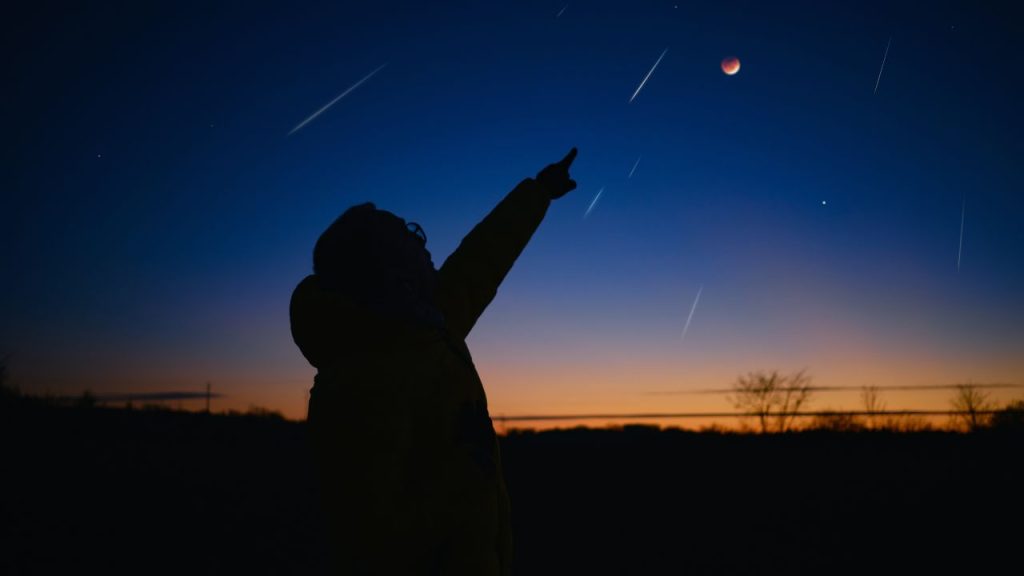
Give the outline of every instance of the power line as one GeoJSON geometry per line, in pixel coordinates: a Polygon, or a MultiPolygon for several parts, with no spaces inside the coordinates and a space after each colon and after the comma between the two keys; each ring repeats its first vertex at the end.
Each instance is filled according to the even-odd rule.
{"type": "Polygon", "coordinates": [[[202,392],[182,391],[177,391],[142,393],[104,394],[95,396],[98,402],[111,402],[156,401],[189,400],[205,400],[223,398],[223,394],[210,392],[207,386],[207,390],[202,392]]]}
{"type": "MultiPolygon", "coordinates": [[[[961,388],[986,389],[1024,389],[1024,384],[995,383],[987,384],[952,384],[930,385],[905,385],[883,386],[817,386],[803,387],[799,389],[814,392],[830,392],[876,390],[880,392],[885,391],[916,391],[939,390],[957,390],[961,388]]],[[[728,394],[737,392],[734,388],[714,388],[712,389],[651,391],[644,392],[645,395],[692,395],[715,394],[728,394]]]]}

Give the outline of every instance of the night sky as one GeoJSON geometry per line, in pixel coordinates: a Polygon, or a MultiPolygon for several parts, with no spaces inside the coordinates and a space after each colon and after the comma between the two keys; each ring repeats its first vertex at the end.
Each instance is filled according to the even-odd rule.
{"type": "MultiPolygon", "coordinates": [[[[214,409],[264,406],[301,419],[314,372],[291,341],[287,309],[292,288],[312,269],[312,246],[323,229],[352,204],[369,201],[422,225],[437,264],[514,185],[577,146],[576,191],[557,201],[469,339],[494,414],[729,410],[724,397],[651,394],[660,391],[726,387],[740,374],[756,369],[805,370],[819,386],[1021,383],[1024,372],[1024,81],[1024,36],[1014,7],[975,3],[576,2],[536,1],[305,3],[33,3],[5,16],[3,222],[0,232],[0,355],[8,355],[13,381],[28,392],[60,394],[201,390],[207,380],[223,395],[214,409]],[[292,135],[298,124],[372,71],[385,67],[292,135]],[[725,76],[719,62],[730,55],[741,59],[739,74],[725,76]],[[664,50],[668,51],[632,102],[637,87],[664,50]]],[[[948,393],[891,393],[888,408],[946,408],[948,393]]],[[[855,408],[856,394],[817,395],[812,407],[855,408]]]]}

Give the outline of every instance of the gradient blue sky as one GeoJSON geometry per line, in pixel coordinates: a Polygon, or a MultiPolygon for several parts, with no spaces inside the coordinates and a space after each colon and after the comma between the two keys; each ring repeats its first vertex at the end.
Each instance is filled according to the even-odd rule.
{"type": "MultiPolygon", "coordinates": [[[[441,263],[467,231],[518,182],[578,145],[580,153],[572,171],[580,188],[556,203],[469,340],[489,395],[492,414],[721,410],[725,399],[650,395],[649,391],[727,386],[739,374],[753,369],[808,370],[817,385],[945,384],[964,381],[1021,383],[1024,372],[1024,134],[1021,22],[1009,3],[664,2],[492,1],[488,2],[234,3],[36,3],[5,20],[7,149],[1,171],[5,224],[0,231],[0,349],[22,389],[54,393],[198,390],[209,380],[223,394],[222,407],[267,406],[300,418],[313,373],[291,341],[287,312],[291,289],[310,269],[315,238],[344,208],[366,200],[424,225],[435,262],[441,263]],[[291,137],[293,126],[384,62],[387,67],[291,137]],[[665,48],[668,53],[635,101],[628,98],[665,48]],[[718,63],[733,54],[743,62],[739,75],[726,77],[718,63]],[[679,337],[699,286],[704,290],[685,341],[679,337]],[[961,269],[956,268],[962,206],[966,203],[961,269]],[[888,38],[893,41],[876,95],[873,90],[888,38]],[[583,213],[601,186],[606,190],[588,218],[583,213]]],[[[946,407],[946,396],[890,397],[889,407],[946,407]]],[[[844,398],[820,396],[815,407],[845,407],[844,398]]]]}

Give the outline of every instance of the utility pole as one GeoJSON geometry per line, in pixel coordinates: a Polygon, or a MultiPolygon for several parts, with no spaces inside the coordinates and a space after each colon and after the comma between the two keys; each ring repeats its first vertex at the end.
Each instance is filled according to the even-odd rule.
{"type": "Polygon", "coordinates": [[[211,384],[208,380],[206,383],[205,412],[209,415],[210,411],[211,386],[211,384]]]}

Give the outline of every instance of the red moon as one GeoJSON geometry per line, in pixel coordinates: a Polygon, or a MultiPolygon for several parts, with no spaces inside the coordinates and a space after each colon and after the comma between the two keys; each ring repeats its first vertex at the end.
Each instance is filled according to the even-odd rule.
{"type": "Polygon", "coordinates": [[[725,57],[721,62],[721,69],[725,74],[730,76],[735,75],[739,71],[740,67],[740,62],[738,58],[734,57],[725,57]]]}

